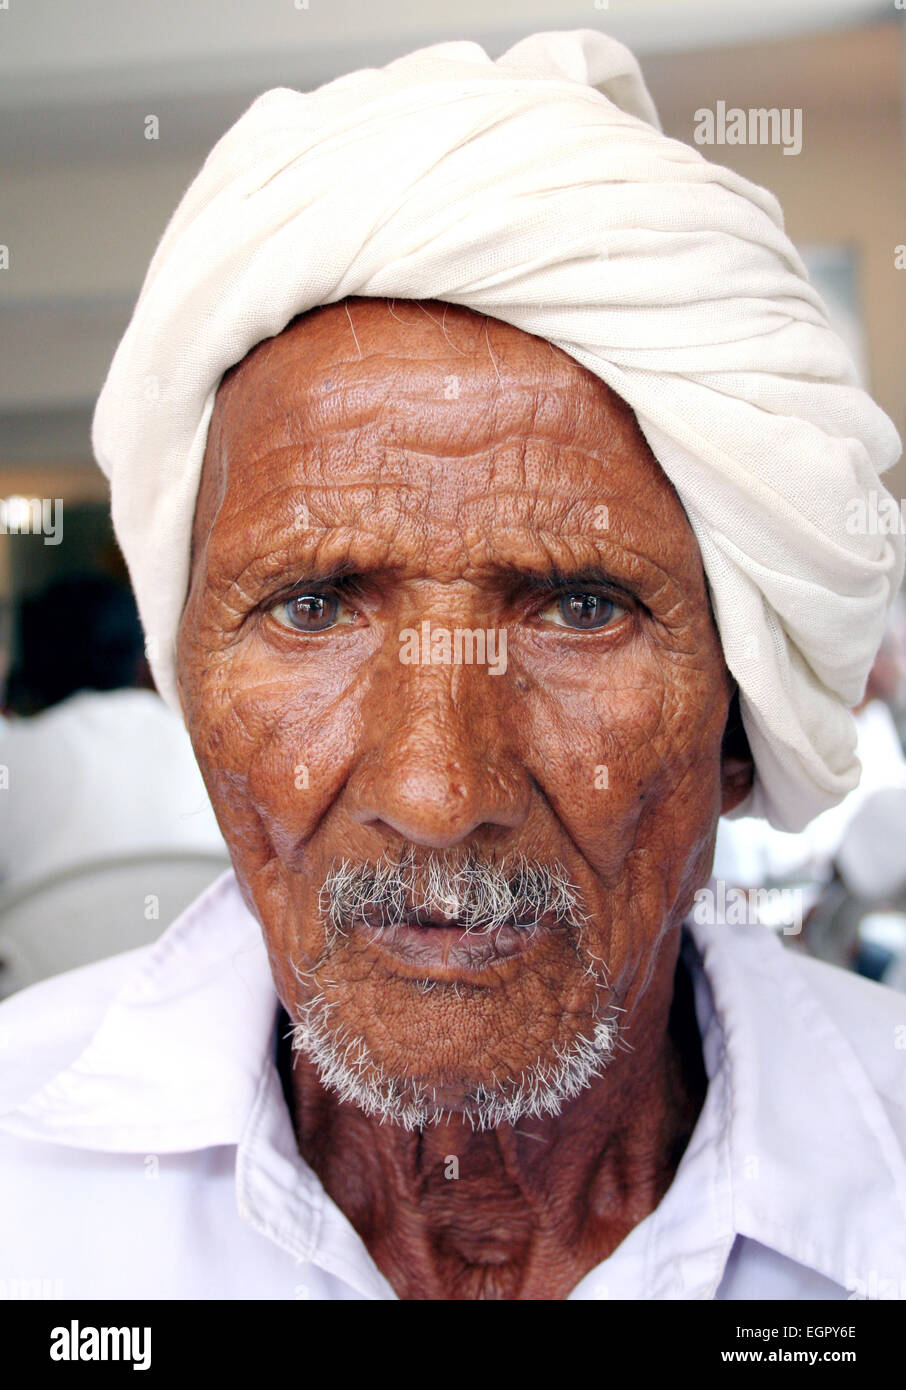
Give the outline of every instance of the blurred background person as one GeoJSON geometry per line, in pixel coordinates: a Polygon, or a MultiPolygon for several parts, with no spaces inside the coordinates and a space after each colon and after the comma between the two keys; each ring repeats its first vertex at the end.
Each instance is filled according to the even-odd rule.
{"type": "Polygon", "coordinates": [[[153,690],[134,598],[121,583],[99,572],[58,580],[23,603],[19,616],[19,655],[8,680],[7,717],[0,731],[0,763],[6,784],[0,798],[0,993],[152,938],[230,861],[182,723],[153,690]],[[97,895],[105,906],[97,926],[97,895]]]}
{"type": "Polygon", "coordinates": [[[807,916],[801,946],[826,959],[858,969],[863,974],[906,989],[906,758],[900,732],[906,712],[906,602],[901,593],[893,602],[883,643],[868,678],[864,699],[853,711],[857,732],[857,753],[863,768],[858,786],[838,805],[823,813],[796,835],[777,831],[764,820],[751,818],[719,821],[713,877],[743,890],[794,885],[802,895],[807,916]]]}

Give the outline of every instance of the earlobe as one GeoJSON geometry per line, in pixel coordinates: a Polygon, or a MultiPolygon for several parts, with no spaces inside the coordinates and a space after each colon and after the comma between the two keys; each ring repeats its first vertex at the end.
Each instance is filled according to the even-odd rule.
{"type": "Polygon", "coordinates": [[[734,692],[728,712],[728,717],[722,743],[721,758],[722,814],[726,814],[736,808],[748,794],[754,782],[754,763],[742,719],[737,688],[734,692]]]}
{"type": "Polygon", "coordinates": [[[722,762],[722,799],[721,814],[727,814],[739,805],[752,788],[754,777],[754,767],[751,757],[747,760],[726,758],[722,762]]]}

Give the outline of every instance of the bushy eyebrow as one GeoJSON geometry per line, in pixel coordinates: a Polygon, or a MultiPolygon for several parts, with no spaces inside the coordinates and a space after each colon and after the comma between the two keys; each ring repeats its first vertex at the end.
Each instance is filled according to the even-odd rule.
{"type": "MultiPolygon", "coordinates": [[[[319,563],[315,561],[308,565],[299,566],[300,572],[297,580],[289,580],[290,587],[297,587],[306,585],[331,586],[339,586],[367,576],[369,570],[365,567],[357,566],[350,561],[328,562],[319,563]]],[[[387,573],[383,566],[380,573],[387,573]]]]}
{"type": "MultiPolygon", "coordinates": [[[[487,565],[488,579],[495,579],[511,593],[550,594],[588,589],[602,589],[620,594],[636,602],[640,601],[635,590],[603,567],[596,565],[565,569],[557,566],[524,565],[508,563],[487,565]]],[[[401,571],[396,567],[383,565],[377,567],[357,566],[349,560],[333,563],[313,564],[284,586],[284,591],[293,592],[307,586],[323,588],[333,587],[353,590],[379,575],[383,579],[398,577],[401,571]]]]}
{"type": "Polygon", "coordinates": [[[513,588],[521,588],[538,592],[560,592],[571,589],[577,591],[583,588],[601,588],[618,592],[638,601],[636,593],[625,581],[617,578],[604,567],[597,565],[586,565],[573,568],[564,568],[554,565],[548,567],[508,563],[495,568],[513,588]]]}

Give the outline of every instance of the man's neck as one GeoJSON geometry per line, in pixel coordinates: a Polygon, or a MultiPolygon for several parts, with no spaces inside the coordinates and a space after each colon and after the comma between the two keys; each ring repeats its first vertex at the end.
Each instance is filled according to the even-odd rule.
{"type": "Polygon", "coordinates": [[[680,962],[672,994],[665,989],[663,1001],[646,997],[646,1027],[630,1029],[630,1047],[618,1050],[604,1073],[555,1117],[527,1118],[515,1125],[476,1133],[466,1120],[450,1120],[412,1132],[369,1118],[352,1105],[340,1103],[321,1087],[311,1063],[299,1056],[293,1068],[283,1043],[283,1076],[300,1152],[362,1238],[378,1266],[401,1299],[564,1299],[586,1273],[606,1258],[659,1203],[669,1187],[696,1122],[707,1087],[689,977],[680,962]]]}

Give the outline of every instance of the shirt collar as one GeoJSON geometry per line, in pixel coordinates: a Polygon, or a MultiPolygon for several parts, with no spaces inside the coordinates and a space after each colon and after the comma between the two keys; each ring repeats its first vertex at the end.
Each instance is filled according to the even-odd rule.
{"type": "Polygon", "coordinates": [[[726,1088],[726,1138],[735,1230],[846,1287],[901,1276],[906,1264],[906,1159],[876,1090],[850,1044],[811,987],[802,966],[766,927],[702,923],[687,924],[703,964],[696,1001],[708,1077],[721,1075],[726,1088]]]}
{"type": "MultiPolygon", "coordinates": [[[[673,1183],[661,1204],[600,1267],[603,1273],[618,1256],[624,1273],[634,1264],[647,1298],[714,1295],[735,1235],[747,1236],[846,1287],[906,1269],[906,1162],[880,1101],[853,1050],[778,942],[763,927],[690,924],[696,1003],[709,1086],[704,1108],[673,1183]],[[659,1249],[686,1251],[682,1269],[658,1268],[659,1249]]],[[[357,1237],[297,1153],[273,1055],[277,1001],[259,925],[245,905],[232,871],[226,872],[148,949],[109,1006],[96,1033],[79,1057],[0,1121],[0,1127],[24,1137],[113,1152],[177,1152],[231,1144],[237,1146],[237,1193],[241,1214],[300,1260],[313,1258],[342,1277],[357,1237]]],[[[386,1283],[375,1271],[375,1295],[386,1296],[386,1283]]]]}
{"type": "Polygon", "coordinates": [[[277,1000],[258,923],[245,906],[232,869],[220,876],[143,954],[108,1007],[96,1032],[80,1055],[17,1108],[0,1119],[1,1128],[19,1135],[72,1146],[118,1152],[177,1152],[239,1142],[259,1086],[262,1069],[270,1063],[277,1000]]]}

